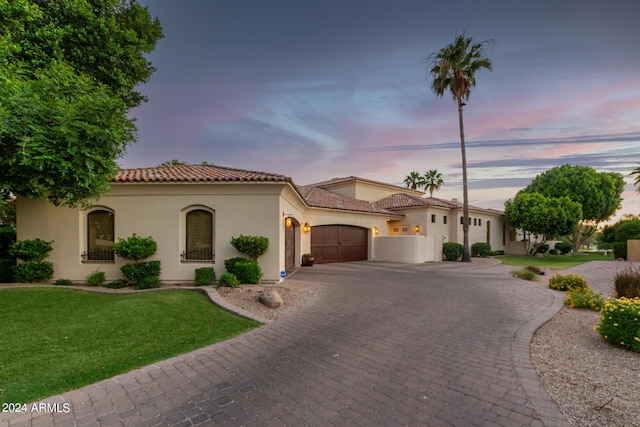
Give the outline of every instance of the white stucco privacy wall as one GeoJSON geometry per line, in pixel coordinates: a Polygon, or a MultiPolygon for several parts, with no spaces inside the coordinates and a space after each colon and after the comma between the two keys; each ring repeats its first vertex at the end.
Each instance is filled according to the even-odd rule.
{"type": "Polygon", "coordinates": [[[438,261],[442,261],[442,249],[443,239],[440,237],[434,237],[419,235],[411,236],[377,236],[373,241],[374,252],[373,259],[375,261],[406,263],[420,263],[438,261]]]}

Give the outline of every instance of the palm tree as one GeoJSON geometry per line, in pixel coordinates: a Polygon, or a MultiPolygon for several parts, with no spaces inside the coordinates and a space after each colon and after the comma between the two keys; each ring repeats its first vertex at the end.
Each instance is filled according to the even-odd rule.
{"type": "Polygon", "coordinates": [[[430,170],[424,174],[425,188],[429,190],[430,194],[430,197],[433,197],[433,192],[440,189],[444,182],[442,178],[442,174],[435,170],[430,170]]]}
{"type": "Polygon", "coordinates": [[[634,176],[635,174],[634,184],[636,188],[636,192],[640,193],[640,166],[639,166],[633,170],[629,175],[634,176]]]}
{"type": "Polygon", "coordinates": [[[409,173],[404,180],[405,185],[413,190],[415,190],[424,185],[424,178],[420,173],[416,171],[413,171],[409,173]]]}
{"type": "Polygon", "coordinates": [[[462,159],[463,193],[463,251],[462,262],[471,262],[469,248],[469,213],[465,139],[464,138],[463,109],[470,94],[471,88],[476,85],[475,72],[483,68],[492,70],[492,65],[486,54],[485,45],[488,41],[474,43],[471,37],[467,37],[464,33],[455,38],[455,42],[430,55],[430,69],[427,76],[433,79],[431,89],[438,97],[443,96],[446,91],[450,92],[458,107],[459,125],[462,159]]]}

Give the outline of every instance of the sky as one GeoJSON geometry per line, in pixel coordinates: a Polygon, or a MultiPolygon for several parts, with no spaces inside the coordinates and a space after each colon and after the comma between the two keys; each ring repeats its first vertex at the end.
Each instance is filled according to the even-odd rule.
{"type": "Polygon", "coordinates": [[[436,169],[443,175],[444,184],[434,197],[462,199],[461,159],[457,107],[451,96],[435,97],[427,77],[430,55],[451,43],[462,32],[478,41],[488,40],[487,51],[494,71],[481,70],[464,111],[470,204],[498,210],[539,174],[562,164],[591,166],[598,171],[620,172],[626,180],[622,213],[640,213],[640,200],[629,174],[640,162],[640,3],[636,0],[583,1],[465,0],[315,0],[139,0],[162,24],[165,36],[148,58],[158,70],[140,89],[150,100],[131,112],[138,127],[137,141],[119,163],[125,168],[153,166],[172,158],[189,163],[209,162],[218,165],[283,174],[302,185],[338,177],[354,176],[400,185],[409,172],[436,169]]]}

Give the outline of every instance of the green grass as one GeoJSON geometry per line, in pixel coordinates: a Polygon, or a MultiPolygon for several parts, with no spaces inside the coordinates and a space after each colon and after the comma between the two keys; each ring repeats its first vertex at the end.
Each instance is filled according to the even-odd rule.
{"type": "Polygon", "coordinates": [[[606,256],[600,253],[582,253],[573,255],[554,255],[546,254],[541,257],[521,256],[499,256],[495,257],[507,265],[523,267],[531,265],[542,268],[546,268],[554,270],[561,270],[573,267],[591,261],[610,261],[614,259],[612,254],[606,256]]]}
{"type": "Polygon", "coordinates": [[[61,288],[10,288],[0,290],[0,398],[0,402],[19,402],[26,403],[73,389],[208,345],[225,340],[259,326],[260,323],[233,315],[212,304],[204,295],[193,291],[177,290],[130,294],[101,294],[61,288]]]}

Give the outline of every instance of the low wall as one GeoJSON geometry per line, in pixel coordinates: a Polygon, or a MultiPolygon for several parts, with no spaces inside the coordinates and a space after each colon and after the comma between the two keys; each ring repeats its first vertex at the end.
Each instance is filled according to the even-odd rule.
{"type": "Polygon", "coordinates": [[[640,240],[628,240],[627,243],[627,260],[629,261],[636,262],[640,262],[640,240]]]}
{"type": "Polygon", "coordinates": [[[509,241],[506,246],[505,249],[505,254],[508,255],[528,255],[526,248],[526,242],[522,241],[509,241]]]}
{"type": "Polygon", "coordinates": [[[373,259],[377,261],[407,263],[420,263],[438,261],[442,261],[442,237],[437,238],[424,236],[377,236],[373,241],[373,259]]]}

